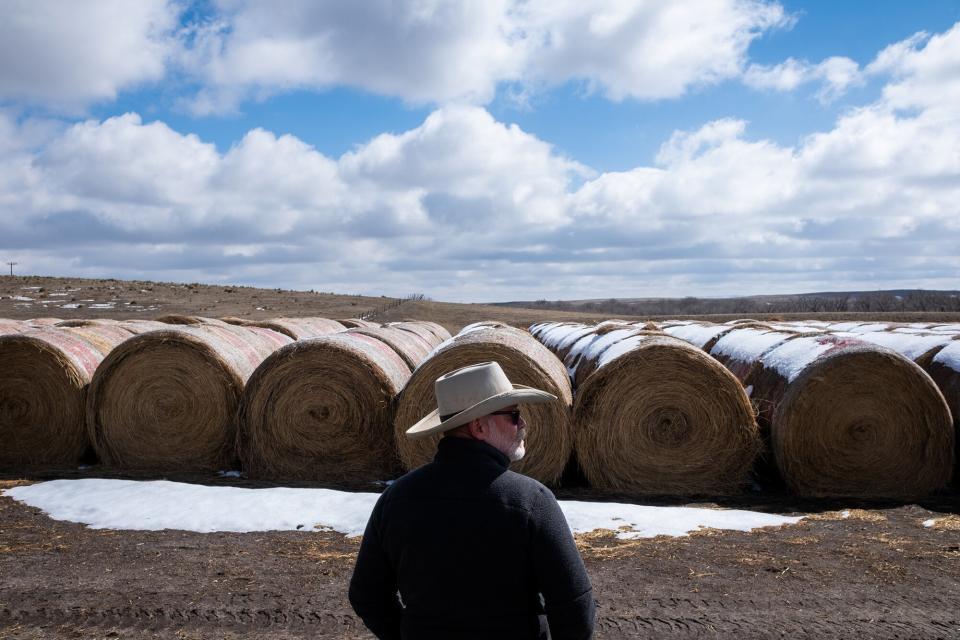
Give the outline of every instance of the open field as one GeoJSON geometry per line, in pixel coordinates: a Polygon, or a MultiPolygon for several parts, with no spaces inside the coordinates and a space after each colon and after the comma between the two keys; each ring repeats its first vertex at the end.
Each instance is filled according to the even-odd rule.
{"type": "MultiPolygon", "coordinates": [[[[772,490],[726,499],[706,497],[695,504],[809,517],[795,525],[744,532],[705,530],[686,536],[621,541],[607,531],[577,536],[598,599],[598,638],[659,637],[941,638],[960,637],[960,494],[954,489],[916,503],[801,500],[772,490]]],[[[370,638],[346,602],[346,590],[359,540],[331,532],[210,533],[97,530],[56,520],[7,496],[0,498],[0,638],[370,638]]],[[[167,313],[252,318],[305,315],[350,318],[385,307],[390,299],[218,286],[3,276],[0,280],[0,318],[63,317],[153,318],[167,313]]],[[[406,318],[434,320],[453,332],[469,322],[491,318],[519,326],[546,319],[597,320],[606,316],[483,305],[452,304],[417,299],[382,311],[375,319],[381,322],[406,318]]],[[[52,478],[121,477],[97,468],[64,468],[0,475],[0,490],[52,478]]],[[[251,487],[272,486],[243,479],[169,474],[168,479],[206,484],[251,487]]],[[[886,321],[957,321],[958,313],[881,316],[886,321]]],[[[560,499],[618,499],[570,486],[557,492],[560,499]]],[[[866,314],[839,313],[821,317],[834,319],[867,318],[866,314]]],[[[691,504],[665,498],[644,502],[665,505],[691,504]]],[[[779,318],[810,318],[809,314],[790,314],[779,318]]]]}

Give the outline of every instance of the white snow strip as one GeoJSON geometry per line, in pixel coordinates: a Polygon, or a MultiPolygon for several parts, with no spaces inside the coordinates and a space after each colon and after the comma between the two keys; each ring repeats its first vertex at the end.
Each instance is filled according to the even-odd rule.
{"type": "Polygon", "coordinates": [[[11,296],[12,301],[13,300],[20,301],[33,301],[34,299],[30,297],[22,296],[11,296]]]}
{"type": "Polygon", "coordinates": [[[773,346],[790,338],[793,334],[782,332],[771,331],[764,329],[745,328],[732,331],[719,339],[710,352],[713,356],[723,356],[744,362],[754,362],[765,352],[773,346]]]}
{"type": "Polygon", "coordinates": [[[929,519],[927,520],[926,520],[922,523],[924,527],[932,527],[936,524],[936,519],[929,519]]]}
{"type": "Polygon", "coordinates": [[[62,305],[61,304],[61,308],[68,309],[75,309],[80,308],[81,305],[78,303],[70,303],[62,305]]]}
{"type": "Polygon", "coordinates": [[[945,347],[933,358],[933,362],[942,364],[960,373],[960,341],[955,340],[945,347]]]}
{"type": "Polygon", "coordinates": [[[610,362],[634,349],[644,341],[650,338],[649,336],[641,335],[635,335],[626,338],[612,345],[603,352],[597,364],[598,369],[603,367],[610,362]]]}
{"type": "Polygon", "coordinates": [[[764,366],[774,369],[790,382],[794,380],[804,368],[834,346],[831,342],[821,342],[815,337],[799,337],[787,341],[773,349],[764,355],[761,361],[764,366]]]}
{"type": "Polygon", "coordinates": [[[114,308],[115,304],[116,303],[110,302],[106,303],[99,303],[91,304],[89,308],[94,309],[110,309],[114,308]]]}
{"type": "MultiPolygon", "coordinates": [[[[235,532],[331,529],[350,536],[361,535],[379,494],[373,493],[354,493],[325,489],[268,488],[256,489],[205,486],[165,481],[143,481],[96,479],[50,481],[6,490],[3,494],[45,512],[52,518],[85,524],[95,529],[157,530],[172,529],[200,532],[230,531],[235,532]]],[[[704,527],[744,531],[760,527],[794,524],[803,518],[739,510],[724,510],[690,507],[662,507],[617,503],[561,501],[560,505],[574,533],[606,529],[618,531],[618,538],[653,537],[659,535],[681,536],[704,527]]]]}
{"type": "Polygon", "coordinates": [[[667,334],[683,340],[699,348],[703,348],[705,344],[722,332],[730,330],[730,327],[726,325],[703,325],[687,324],[668,327],[663,330],[667,334]]]}
{"type": "Polygon", "coordinates": [[[913,334],[889,332],[879,332],[858,334],[859,339],[886,347],[912,360],[917,358],[933,348],[948,344],[952,341],[953,337],[949,335],[921,334],[913,334]]]}

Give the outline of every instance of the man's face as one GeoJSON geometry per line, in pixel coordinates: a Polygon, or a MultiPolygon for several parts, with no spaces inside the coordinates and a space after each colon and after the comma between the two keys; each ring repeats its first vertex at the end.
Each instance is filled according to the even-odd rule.
{"type": "Polygon", "coordinates": [[[514,462],[522,459],[525,454],[525,446],[526,424],[521,416],[515,425],[512,418],[505,413],[519,410],[518,406],[514,405],[500,410],[504,413],[499,413],[485,417],[488,426],[486,442],[500,451],[514,462]]]}

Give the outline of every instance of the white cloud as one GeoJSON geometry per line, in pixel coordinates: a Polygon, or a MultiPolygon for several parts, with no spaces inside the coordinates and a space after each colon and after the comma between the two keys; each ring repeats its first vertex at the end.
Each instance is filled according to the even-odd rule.
{"type": "Polygon", "coordinates": [[[52,271],[254,283],[376,293],[423,291],[442,299],[455,299],[725,294],[832,288],[955,287],[960,236],[960,102],[951,98],[960,68],[950,63],[960,46],[954,30],[879,56],[873,72],[892,74],[880,100],[842,115],[832,128],[790,146],[752,137],[749,122],[726,118],[673,134],[663,143],[655,165],[596,175],[528,132],[496,120],[481,107],[439,108],[409,132],[379,135],[339,158],[328,158],[299,139],[254,129],[227,152],[157,121],[145,123],[135,114],[82,123],[38,137],[25,135],[26,123],[0,113],[0,131],[19,142],[0,148],[0,247],[11,259],[52,271]],[[937,83],[948,88],[942,100],[930,89],[937,83]],[[906,103],[905,87],[918,91],[906,103]]]}
{"type": "Polygon", "coordinates": [[[9,0],[3,3],[3,18],[0,22],[0,99],[22,101],[60,109],[77,110],[91,102],[114,99],[121,90],[160,79],[164,75],[166,62],[176,49],[173,31],[176,26],[178,9],[172,0],[95,0],[80,2],[69,0],[9,0]]]}
{"type": "Polygon", "coordinates": [[[418,103],[488,103],[500,83],[519,83],[519,94],[576,80],[613,99],[656,99],[676,97],[696,87],[739,76],[746,62],[748,44],[764,31],[790,23],[780,4],[758,0],[695,0],[679,3],[598,0],[587,2],[544,0],[470,0],[452,3],[433,0],[378,0],[362,3],[316,3],[305,0],[287,0],[282,11],[266,0],[223,0],[218,22],[199,31],[190,59],[207,85],[190,104],[197,113],[232,110],[244,99],[290,89],[321,89],[345,85],[418,103]]]}
{"type": "Polygon", "coordinates": [[[754,88],[781,91],[792,91],[805,84],[812,83],[820,83],[821,87],[816,96],[823,102],[828,102],[840,96],[850,87],[862,83],[862,74],[858,64],[854,61],[845,57],[836,56],[828,58],[817,64],[813,64],[807,61],[789,58],[782,63],[770,66],[751,64],[744,73],[743,79],[745,84],[754,88]]]}

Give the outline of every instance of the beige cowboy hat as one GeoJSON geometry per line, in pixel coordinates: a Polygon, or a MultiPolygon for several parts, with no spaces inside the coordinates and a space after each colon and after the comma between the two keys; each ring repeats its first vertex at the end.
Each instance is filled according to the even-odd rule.
{"type": "Polygon", "coordinates": [[[437,379],[435,383],[435,391],[438,407],[407,430],[406,435],[412,439],[418,439],[441,433],[514,404],[528,404],[543,403],[558,399],[555,395],[530,387],[511,383],[497,362],[487,362],[464,367],[448,373],[437,379]]]}

